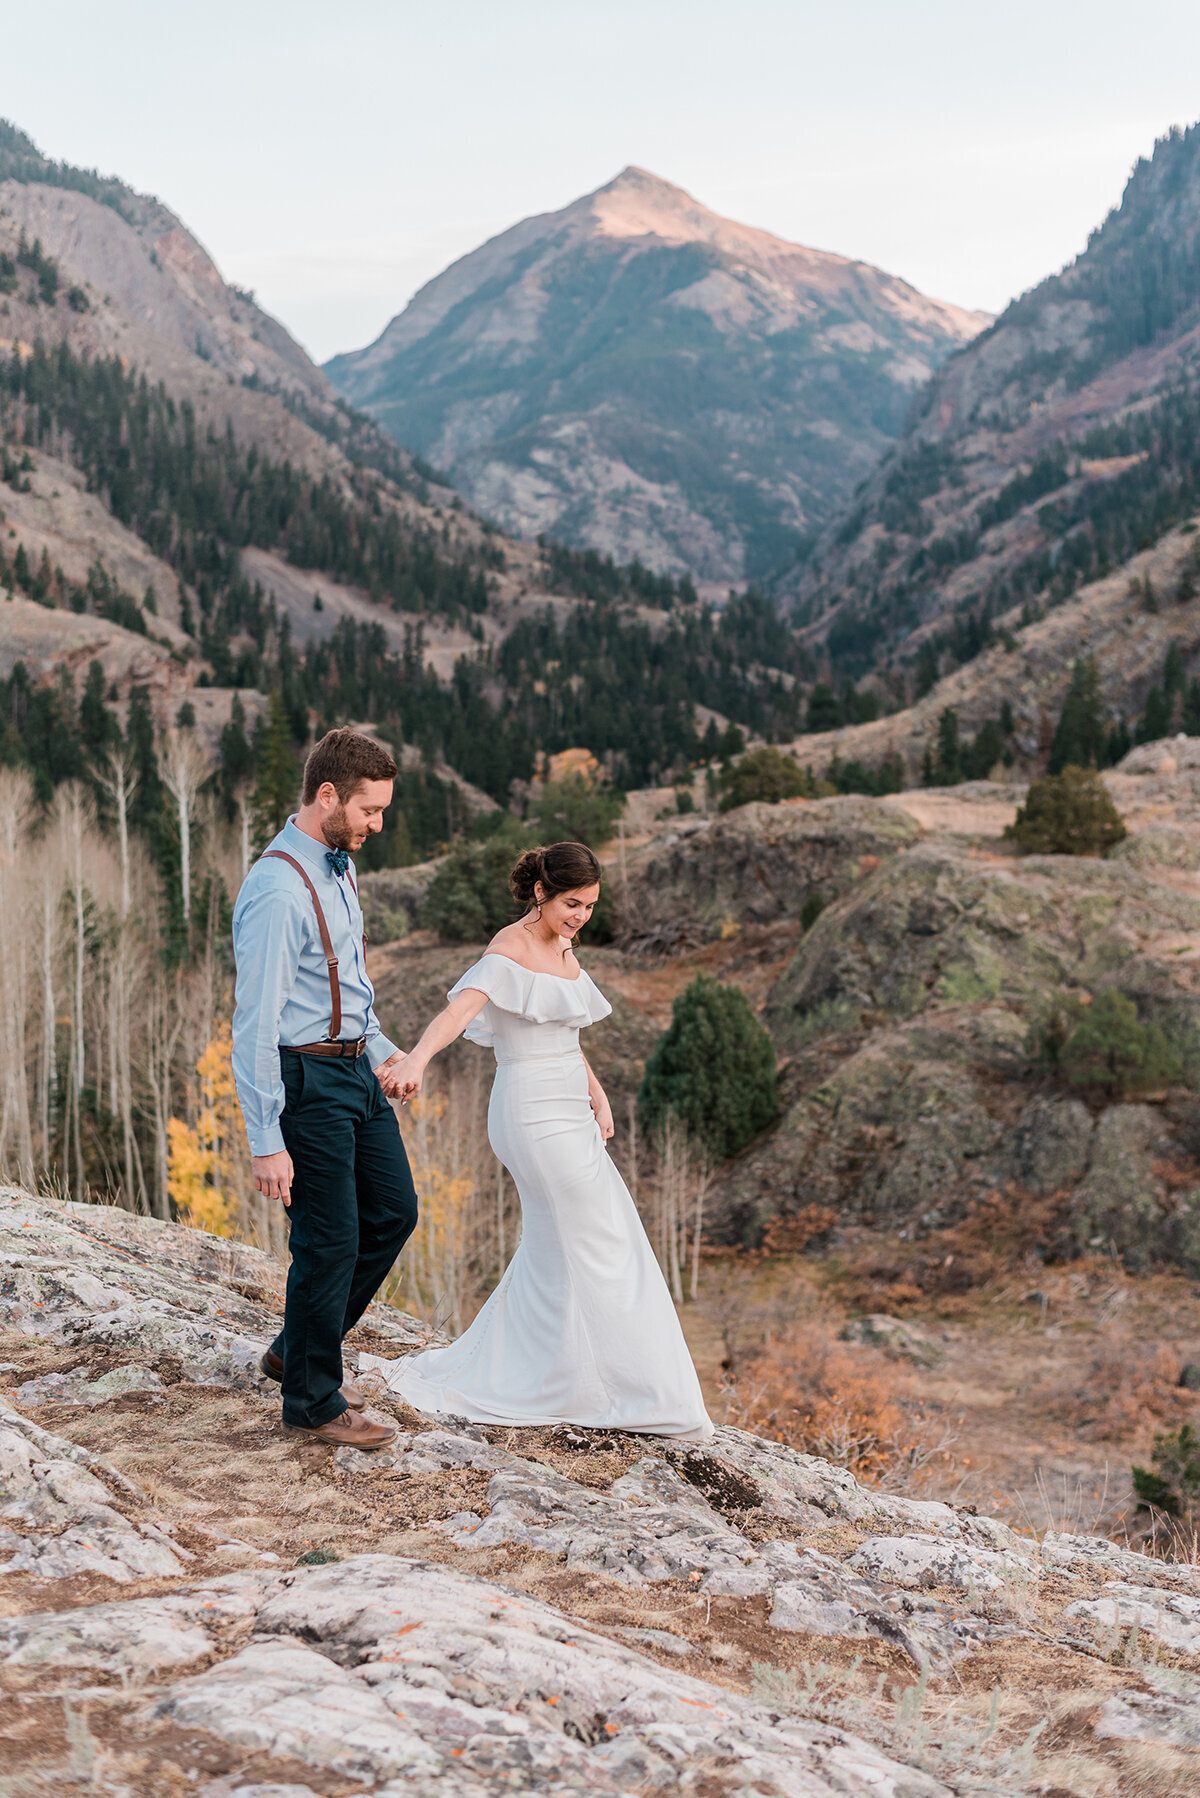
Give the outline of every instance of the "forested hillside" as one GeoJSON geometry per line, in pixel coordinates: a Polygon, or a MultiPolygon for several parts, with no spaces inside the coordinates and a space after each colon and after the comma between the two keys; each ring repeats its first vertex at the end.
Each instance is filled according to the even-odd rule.
{"type": "Polygon", "coordinates": [[[1117,569],[1191,515],[1200,500],[1200,388],[1200,128],[1172,132],[1133,171],[1122,199],[1074,263],[1012,304],[994,326],[956,356],[931,381],[906,435],[804,566],[785,582],[806,638],[852,676],[881,661],[893,670],[895,692],[914,697],[990,643],[1033,622],[1088,583],[1117,569]]]}

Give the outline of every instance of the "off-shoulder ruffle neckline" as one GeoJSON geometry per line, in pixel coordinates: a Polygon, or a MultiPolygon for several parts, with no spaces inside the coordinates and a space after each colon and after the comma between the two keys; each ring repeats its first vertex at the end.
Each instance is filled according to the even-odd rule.
{"type": "Polygon", "coordinates": [[[500,952],[487,951],[476,965],[488,960],[501,960],[527,974],[539,975],[556,980],[569,985],[576,985],[584,976],[586,971],[580,965],[579,972],[573,977],[554,974],[545,970],[533,969],[500,952]]]}

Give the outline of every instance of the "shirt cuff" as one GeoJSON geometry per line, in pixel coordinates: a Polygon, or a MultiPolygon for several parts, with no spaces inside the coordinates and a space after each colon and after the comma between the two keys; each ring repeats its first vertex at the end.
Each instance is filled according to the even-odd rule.
{"type": "Polygon", "coordinates": [[[285,1144],[280,1126],[277,1123],[260,1129],[248,1129],[247,1134],[251,1155],[255,1157],[272,1155],[285,1149],[285,1144]]]}
{"type": "Polygon", "coordinates": [[[380,1032],[368,1041],[365,1051],[372,1071],[377,1068],[392,1056],[398,1053],[397,1047],[392,1043],[380,1032]]]}

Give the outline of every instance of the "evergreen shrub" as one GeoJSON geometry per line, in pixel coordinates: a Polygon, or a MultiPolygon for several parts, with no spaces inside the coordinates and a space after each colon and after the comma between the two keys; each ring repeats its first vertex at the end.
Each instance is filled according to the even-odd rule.
{"type": "Polygon", "coordinates": [[[1185,1423],[1176,1431],[1155,1435],[1152,1455],[1153,1469],[1149,1470],[1134,1464],[1131,1469],[1132,1484],[1138,1501],[1138,1510],[1156,1510],[1175,1518],[1186,1518],[1200,1508],[1200,1439],[1192,1425],[1185,1423]]]}
{"type": "Polygon", "coordinates": [[[623,793],[602,786],[580,773],[573,773],[560,780],[547,782],[530,812],[543,842],[577,841],[597,850],[610,840],[626,803],[623,793]]]}
{"type": "Polygon", "coordinates": [[[507,883],[510,871],[520,851],[529,846],[529,833],[515,820],[507,818],[485,841],[462,841],[453,848],[438,869],[427,890],[421,913],[422,926],[435,932],[441,940],[449,942],[477,942],[488,939],[499,929],[512,921],[517,910],[507,883]]]}
{"type": "Polygon", "coordinates": [[[1127,830],[1102,780],[1094,770],[1068,765],[1058,775],[1049,775],[1030,784],[1025,803],[1005,832],[1024,853],[1100,856],[1125,838],[1127,830]]]}
{"type": "Polygon", "coordinates": [[[792,758],[774,746],[767,745],[748,752],[735,763],[725,765],[718,777],[720,791],[719,810],[725,812],[752,802],[774,803],[794,797],[812,797],[812,788],[808,777],[792,758]]]}
{"type": "Polygon", "coordinates": [[[777,1116],[776,1063],[772,1041],[740,990],[699,974],[674,1002],[672,1022],[649,1057],[638,1098],[643,1120],[650,1129],[660,1125],[671,1112],[717,1161],[734,1155],[754,1139],[777,1116]]]}
{"type": "Polygon", "coordinates": [[[1076,996],[1060,995],[1053,1000],[1035,1032],[1035,1058],[1064,1076],[1071,1085],[1102,1091],[1112,1099],[1160,1089],[1181,1078],[1184,1070],[1178,1053],[1159,1023],[1141,1021],[1135,1003],[1115,987],[1108,987],[1088,1003],[1076,996]]]}

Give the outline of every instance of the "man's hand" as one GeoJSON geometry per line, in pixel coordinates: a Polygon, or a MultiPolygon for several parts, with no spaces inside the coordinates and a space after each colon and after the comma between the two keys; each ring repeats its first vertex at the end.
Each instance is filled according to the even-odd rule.
{"type": "Polygon", "coordinates": [[[291,1188],[294,1177],[294,1167],[289,1153],[285,1149],[266,1156],[252,1156],[252,1172],[254,1188],[263,1196],[272,1199],[281,1199],[285,1207],[290,1206],[291,1188]]]}
{"type": "Polygon", "coordinates": [[[390,1099],[397,1097],[400,1090],[400,1082],[397,1076],[400,1065],[405,1060],[405,1051],[397,1050],[389,1058],[374,1069],[375,1076],[379,1082],[385,1096],[390,1099]]]}

